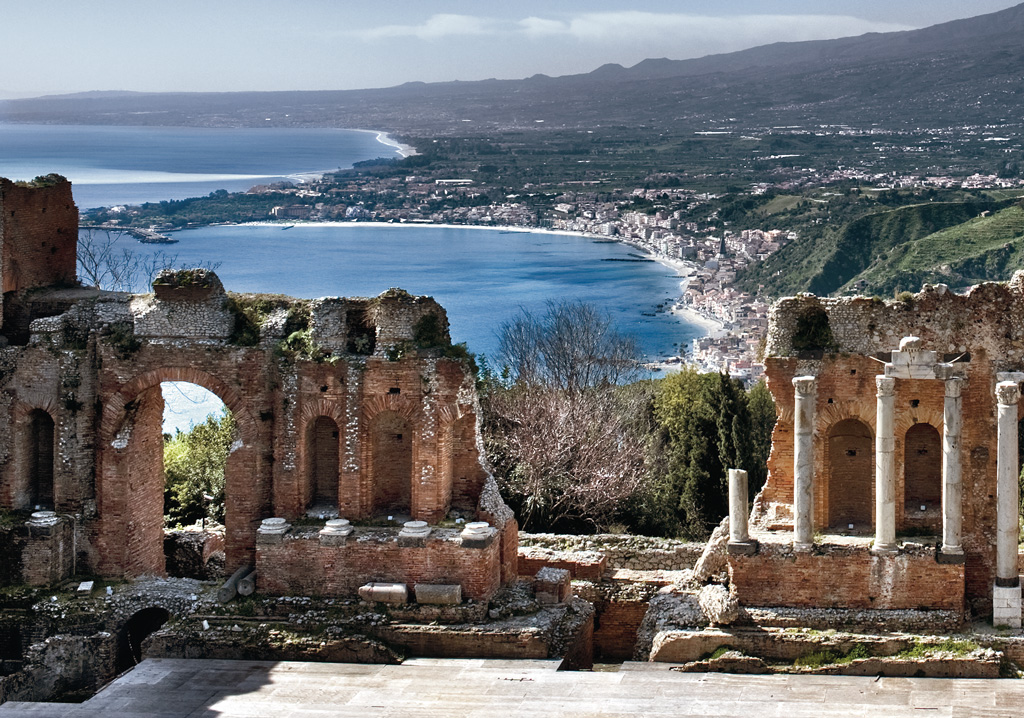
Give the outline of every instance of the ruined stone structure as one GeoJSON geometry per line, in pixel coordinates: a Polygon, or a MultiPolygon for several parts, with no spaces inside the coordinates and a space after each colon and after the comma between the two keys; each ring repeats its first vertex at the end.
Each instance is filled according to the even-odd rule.
{"type": "Polygon", "coordinates": [[[0,179],[0,270],[3,286],[0,362],[0,510],[34,512],[12,551],[8,581],[47,584],[81,572],[119,578],[164,573],[161,381],[184,381],[203,386],[221,398],[234,415],[238,432],[226,469],[226,552],[228,573],[243,565],[256,566],[258,589],[265,593],[352,596],[368,581],[461,586],[461,596],[484,600],[516,575],[517,527],[481,460],[474,378],[450,343],[446,313],[434,300],[391,289],[375,298],[298,300],[277,296],[227,294],[214,273],[197,269],[165,272],[154,281],[154,293],[133,295],[82,288],[75,281],[77,215],[68,181],[58,179],[26,187],[0,179]]]}
{"type": "Polygon", "coordinates": [[[773,308],[766,348],[766,375],[779,410],[766,485],[753,504],[749,537],[738,527],[730,545],[729,574],[741,605],[864,610],[926,609],[962,617],[969,606],[976,615],[991,615],[995,625],[1021,626],[1021,592],[1018,567],[1020,386],[1024,378],[1024,272],[1007,284],[987,283],[957,295],[940,284],[894,302],[862,297],[827,299],[806,295],[782,300],[773,308]]]}

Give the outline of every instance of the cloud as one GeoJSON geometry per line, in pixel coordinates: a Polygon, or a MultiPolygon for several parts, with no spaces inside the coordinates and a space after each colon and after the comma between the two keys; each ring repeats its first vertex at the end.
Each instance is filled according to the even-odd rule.
{"type": "Polygon", "coordinates": [[[490,36],[513,38],[520,35],[535,39],[557,37],[572,38],[582,43],[627,43],[674,40],[681,43],[698,41],[703,45],[718,42],[729,47],[779,41],[794,41],[852,36],[870,32],[887,32],[912,29],[908,26],[871,21],[847,15],[814,14],[796,15],[755,14],[749,15],[717,16],[635,11],[585,13],[560,19],[532,16],[516,21],[506,21],[487,17],[458,14],[436,14],[416,25],[385,25],[354,32],[366,40],[397,38],[416,38],[430,41],[449,37],[490,36]]]}
{"type": "Polygon", "coordinates": [[[491,34],[497,31],[497,22],[491,19],[467,15],[451,14],[435,14],[419,25],[387,25],[369,29],[356,33],[366,39],[373,40],[385,38],[414,37],[424,40],[434,40],[454,36],[477,36],[491,34]]]}
{"type": "Polygon", "coordinates": [[[560,35],[584,42],[630,42],[659,39],[677,38],[681,41],[720,38],[732,46],[754,42],[793,41],[851,36],[872,32],[887,32],[912,29],[908,26],[870,21],[850,16],[821,14],[793,15],[755,15],[715,16],[635,11],[586,13],[561,20],[530,17],[518,22],[518,31],[531,37],[538,38],[560,35]]]}

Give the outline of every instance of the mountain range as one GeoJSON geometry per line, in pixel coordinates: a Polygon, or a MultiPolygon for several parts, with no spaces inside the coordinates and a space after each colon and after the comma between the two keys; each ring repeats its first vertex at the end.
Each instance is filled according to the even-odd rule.
{"type": "Polygon", "coordinates": [[[665,131],[686,131],[720,125],[761,126],[824,124],[876,125],[893,129],[959,125],[1020,123],[1024,101],[1024,4],[1001,11],[911,31],[871,34],[834,40],[774,44],[690,60],[647,59],[630,68],[608,64],[586,74],[555,77],[536,75],[528,79],[406,84],[385,89],[338,91],[204,93],[93,93],[0,101],[0,121],[227,126],[244,125],[368,127],[415,134],[462,135],[505,130],[623,126],[665,131]]]}

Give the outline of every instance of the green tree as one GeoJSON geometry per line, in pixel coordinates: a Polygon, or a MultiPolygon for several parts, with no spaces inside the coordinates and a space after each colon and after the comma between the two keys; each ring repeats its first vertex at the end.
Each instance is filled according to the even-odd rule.
{"type": "Polygon", "coordinates": [[[170,526],[189,525],[206,517],[224,523],[224,484],[225,468],[231,445],[236,435],[235,421],[226,407],[220,416],[211,416],[187,432],[178,432],[173,436],[165,434],[164,449],[165,492],[165,523],[170,526]]]}
{"type": "Polygon", "coordinates": [[[752,492],[759,490],[766,475],[765,461],[770,445],[770,425],[774,425],[774,407],[766,390],[758,388],[751,399],[740,382],[722,374],[700,374],[691,368],[662,380],[654,402],[654,415],[661,433],[656,445],[662,456],[660,476],[661,492],[674,512],[679,533],[691,539],[704,539],[728,511],[727,468],[748,470],[752,492]]]}

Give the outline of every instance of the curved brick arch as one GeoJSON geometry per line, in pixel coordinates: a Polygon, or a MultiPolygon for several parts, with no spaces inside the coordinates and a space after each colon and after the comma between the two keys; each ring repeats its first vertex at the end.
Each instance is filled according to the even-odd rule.
{"type": "Polygon", "coordinates": [[[876,428],[877,412],[874,403],[869,404],[860,401],[842,402],[831,404],[826,404],[818,414],[816,424],[816,433],[822,436],[828,436],[837,423],[848,420],[854,419],[866,424],[874,436],[876,428]]]}
{"type": "Polygon", "coordinates": [[[42,410],[49,414],[51,418],[56,422],[59,407],[54,396],[39,392],[31,391],[19,392],[12,409],[12,416],[15,421],[20,421],[27,417],[29,413],[34,410],[42,410]]]}
{"type": "Polygon", "coordinates": [[[464,418],[472,413],[472,406],[467,404],[449,404],[440,408],[437,413],[439,423],[444,424],[452,424],[464,418]]]}
{"type": "Polygon", "coordinates": [[[344,427],[347,423],[344,407],[337,402],[326,398],[321,398],[315,401],[304,403],[299,415],[300,425],[304,432],[310,421],[314,421],[321,416],[325,416],[331,418],[340,427],[344,427]]]}
{"type": "Polygon", "coordinates": [[[894,423],[894,434],[898,439],[904,437],[910,429],[919,424],[927,424],[938,431],[941,437],[944,421],[943,412],[940,410],[920,407],[910,411],[897,412],[896,419],[894,423]]]}
{"type": "Polygon", "coordinates": [[[363,408],[363,417],[366,422],[371,421],[383,412],[392,412],[411,421],[415,421],[420,413],[419,403],[401,395],[393,394],[373,397],[365,401],[363,408]]]}
{"type": "Polygon", "coordinates": [[[138,375],[121,386],[117,392],[105,399],[100,428],[101,443],[106,444],[113,440],[123,424],[126,406],[142,392],[167,381],[177,381],[195,384],[209,390],[221,399],[234,416],[242,444],[251,445],[256,439],[255,422],[251,412],[239,393],[214,375],[191,367],[164,367],[138,375]]]}

